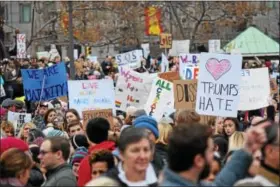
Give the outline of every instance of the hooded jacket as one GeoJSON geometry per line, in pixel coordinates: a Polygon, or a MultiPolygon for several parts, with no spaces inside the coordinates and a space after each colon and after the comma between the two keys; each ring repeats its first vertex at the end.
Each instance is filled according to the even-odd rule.
{"type": "MultiPolygon", "coordinates": [[[[91,168],[89,162],[89,156],[87,156],[81,161],[80,166],[78,172],[78,186],[85,186],[91,179],[91,168]]],[[[90,147],[88,152],[91,153],[94,151],[99,150],[106,150],[113,151],[115,148],[115,143],[111,141],[105,141],[101,143],[90,147]]]]}

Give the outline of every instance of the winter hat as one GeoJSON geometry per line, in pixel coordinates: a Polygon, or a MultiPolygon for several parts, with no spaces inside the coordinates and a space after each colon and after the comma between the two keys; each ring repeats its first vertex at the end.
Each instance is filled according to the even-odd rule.
{"type": "Polygon", "coordinates": [[[11,148],[16,148],[23,151],[28,151],[29,149],[28,145],[22,140],[14,137],[6,137],[8,138],[4,138],[0,140],[0,154],[1,154],[7,150],[11,148]]]}
{"type": "Polygon", "coordinates": [[[34,144],[40,147],[44,140],[44,138],[43,137],[39,137],[37,138],[31,143],[34,144]]]}
{"type": "Polygon", "coordinates": [[[33,161],[37,162],[35,163],[40,163],[40,160],[38,158],[40,150],[40,147],[38,145],[34,144],[30,144],[29,147],[30,152],[32,153],[32,157],[33,161]]]}
{"type": "Polygon", "coordinates": [[[12,99],[9,98],[5,99],[2,103],[2,107],[7,108],[8,108],[14,105],[14,101],[12,99]]]}
{"type": "Polygon", "coordinates": [[[159,133],[156,120],[152,117],[148,116],[141,116],[137,118],[136,118],[134,122],[133,121],[133,125],[137,128],[145,128],[150,130],[155,136],[157,138],[159,137],[159,133]]]}
{"type": "Polygon", "coordinates": [[[54,129],[54,130],[49,131],[47,135],[47,137],[51,137],[58,136],[64,137],[65,135],[63,131],[54,129]]]}
{"type": "Polygon", "coordinates": [[[71,161],[71,165],[75,165],[73,164],[78,162],[79,164],[83,159],[85,157],[88,155],[88,150],[84,147],[81,147],[77,148],[77,149],[73,155],[71,161]]]}
{"type": "Polygon", "coordinates": [[[108,137],[108,132],[110,128],[110,125],[107,119],[99,117],[90,119],[86,127],[86,132],[88,139],[92,142],[96,144],[98,144],[104,141],[107,141],[108,137]]]}
{"type": "Polygon", "coordinates": [[[89,146],[89,144],[85,135],[78,134],[73,136],[72,136],[70,140],[72,145],[75,150],[80,147],[83,147],[88,148],[89,146]]]}
{"type": "Polygon", "coordinates": [[[147,114],[145,110],[143,109],[139,109],[135,111],[134,114],[131,114],[136,118],[142,116],[147,116],[147,114]]]}
{"type": "Polygon", "coordinates": [[[129,106],[128,108],[127,106],[126,112],[126,116],[130,116],[134,113],[136,112],[137,108],[133,106],[129,106]]]}

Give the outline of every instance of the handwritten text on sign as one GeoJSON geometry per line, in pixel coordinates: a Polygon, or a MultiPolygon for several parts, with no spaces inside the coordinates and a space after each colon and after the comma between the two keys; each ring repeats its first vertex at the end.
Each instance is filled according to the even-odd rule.
{"type": "Polygon", "coordinates": [[[72,81],[68,81],[68,90],[69,94],[68,95],[70,108],[75,108],[79,113],[81,117],[82,115],[82,111],[88,110],[103,109],[114,109],[115,96],[114,89],[113,80],[109,79],[103,79],[99,80],[90,80],[72,81]]]}
{"type": "Polygon", "coordinates": [[[17,34],[17,58],[26,58],[26,35],[24,34],[17,34]]]}
{"type": "Polygon", "coordinates": [[[67,76],[66,72],[65,65],[64,63],[60,63],[44,69],[21,69],[23,80],[24,92],[27,99],[27,100],[32,101],[38,101],[41,99],[42,101],[47,100],[53,99],[58,97],[67,95],[67,76]]]}
{"type": "Polygon", "coordinates": [[[269,106],[270,88],[268,70],[267,68],[258,68],[254,69],[243,69],[241,72],[240,96],[240,100],[239,104],[238,109],[243,111],[259,109],[265,107],[269,106]]]}
{"type": "Polygon", "coordinates": [[[167,48],[165,49],[169,48],[168,49],[172,47],[172,35],[168,33],[161,33],[160,36],[160,48],[167,48]]]}
{"type": "Polygon", "coordinates": [[[241,71],[242,56],[238,55],[226,55],[218,54],[202,53],[200,56],[200,74],[198,78],[198,84],[196,106],[196,112],[203,115],[207,115],[229,117],[237,117],[237,112],[239,100],[239,87],[241,79],[240,71],[241,71]]]}
{"type": "Polygon", "coordinates": [[[20,129],[24,123],[30,122],[32,118],[31,119],[31,114],[27,113],[18,113],[9,111],[8,114],[8,121],[12,122],[14,126],[15,129],[20,129]]]}
{"type": "Polygon", "coordinates": [[[86,129],[86,126],[89,120],[94,118],[101,117],[107,119],[109,122],[112,129],[113,125],[113,114],[112,109],[101,109],[97,110],[91,110],[83,111],[82,113],[83,117],[83,121],[84,129],[86,129]]]}
{"type": "Polygon", "coordinates": [[[173,82],[174,91],[175,107],[177,109],[183,108],[188,109],[195,109],[196,98],[197,90],[197,80],[177,80],[173,82]]]}
{"type": "Polygon", "coordinates": [[[141,67],[141,60],[143,55],[142,50],[136,50],[132,51],[121,54],[116,55],[116,61],[119,67],[124,66],[128,67],[132,69],[135,69],[141,67]]]}

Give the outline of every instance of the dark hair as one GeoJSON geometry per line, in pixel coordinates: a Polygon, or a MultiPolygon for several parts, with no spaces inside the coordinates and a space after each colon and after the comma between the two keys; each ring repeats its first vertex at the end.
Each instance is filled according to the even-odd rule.
{"type": "Polygon", "coordinates": [[[115,165],[114,161],[114,157],[112,153],[110,151],[106,150],[100,150],[92,152],[89,158],[89,162],[90,166],[90,168],[92,164],[98,162],[106,162],[107,164],[108,170],[113,168],[115,165]]]}
{"type": "Polygon", "coordinates": [[[123,126],[123,121],[119,118],[121,117],[115,116],[113,118],[117,119],[121,127],[123,126]]]}
{"type": "Polygon", "coordinates": [[[1,178],[11,178],[18,177],[21,171],[28,169],[31,169],[32,165],[32,161],[30,157],[23,151],[16,148],[10,148],[10,149],[6,151],[1,155],[0,160],[0,168],[1,178]]]}
{"type": "Polygon", "coordinates": [[[241,130],[239,128],[239,122],[237,118],[228,117],[224,119],[224,122],[229,120],[233,122],[235,126],[236,131],[237,131],[241,130]]]}
{"type": "Polygon", "coordinates": [[[110,125],[107,119],[99,117],[98,117],[90,120],[86,126],[86,133],[89,140],[94,143],[98,144],[104,141],[108,140],[108,132],[110,129],[110,125]]]}
{"type": "Polygon", "coordinates": [[[28,144],[32,143],[34,140],[40,137],[45,138],[45,136],[43,132],[39,129],[35,128],[33,128],[29,130],[27,141],[28,141],[28,144]]]}
{"type": "Polygon", "coordinates": [[[67,126],[67,132],[69,133],[70,132],[70,128],[78,125],[82,128],[82,123],[78,120],[73,120],[75,121],[71,121],[67,126]]]}
{"type": "Polygon", "coordinates": [[[45,125],[49,124],[48,123],[48,120],[47,122],[48,118],[48,117],[51,112],[55,112],[56,114],[56,110],[53,108],[51,109],[50,109],[45,113],[44,120],[45,125]]]}
{"type": "Polygon", "coordinates": [[[38,146],[33,144],[33,145],[30,146],[29,149],[32,154],[32,157],[33,161],[39,164],[40,164],[40,159],[38,158],[40,151],[40,147],[38,146]]]}
{"type": "Polygon", "coordinates": [[[213,142],[214,140],[214,145],[217,145],[218,147],[218,151],[221,157],[222,160],[226,154],[228,150],[228,142],[226,138],[222,135],[214,135],[213,137],[212,135],[213,142]]]}
{"type": "Polygon", "coordinates": [[[66,117],[67,113],[72,113],[78,118],[76,119],[80,121],[81,119],[79,114],[77,110],[72,108],[72,109],[67,110],[67,112],[65,112],[65,123],[66,121],[66,117]]]}
{"type": "Polygon", "coordinates": [[[67,161],[69,157],[70,153],[70,144],[69,142],[66,138],[58,136],[53,136],[55,137],[49,137],[44,141],[50,141],[51,145],[51,151],[54,152],[61,151],[62,153],[62,155],[65,161],[67,161]]]}
{"type": "Polygon", "coordinates": [[[267,107],[267,119],[274,121],[275,117],[275,107],[272,105],[271,105],[267,107]]]}
{"type": "Polygon", "coordinates": [[[278,140],[279,132],[279,123],[277,123],[267,120],[267,121],[272,123],[272,124],[266,127],[265,130],[266,135],[267,139],[267,140],[261,149],[263,157],[264,159],[265,157],[265,147],[270,144],[278,144],[279,146],[279,138],[278,140]]]}
{"type": "Polygon", "coordinates": [[[119,140],[119,148],[120,152],[124,152],[128,145],[139,142],[140,140],[145,139],[149,140],[152,149],[153,145],[151,141],[150,141],[148,132],[143,128],[128,127],[122,131],[119,140]]]}
{"type": "Polygon", "coordinates": [[[169,137],[168,152],[167,150],[168,156],[168,161],[169,167],[172,171],[177,172],[185,171],[189,169],[193,166],[193,162],[196,155],[200,155],[204,156],[206,150],[208,146],[208,139],[211,135],[211,130],[208,126],[197,123],[192,123],[187,125],[181,125],[175,126],[169,137]]]}

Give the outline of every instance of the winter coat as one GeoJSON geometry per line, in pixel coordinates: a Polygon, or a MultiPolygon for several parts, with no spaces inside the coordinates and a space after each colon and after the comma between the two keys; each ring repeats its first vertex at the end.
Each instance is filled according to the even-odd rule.
{"type": "Polygon", "coordinates": [[[167,161],[168,157],[167,152],[167,145],[161,144],[162,143],[158,143],[154,146],[156,147],[156,152],[158,152],[158,153],[161,157],[164,163],[164,165],[167,165],[167,161]]]}
{"type": "Polygon", "coordinates": [[[208,183],[200,181],[196,184],[192,183],[192,182],[187,180],[176,173],[167,168],[163,170],[163,180],[160,186],[233,186],[233,184],[237,181],[246,177],[249,166],[250,167],[252,160],[252,156],[248,153],[243,150],[239,150],[234,152],[231,159],[225,166],[215,179],[214,183],[208,183]]]}
{"type": "Polygon", "coordinates": [[[32,168],[30,174],[29,181],[28,179],[28,184],[30,184],[30,185],[35,187],[40,186],[44,183],[44,178],[42,173],[39,168],[37,168],[36,166],[32,168]]]}

